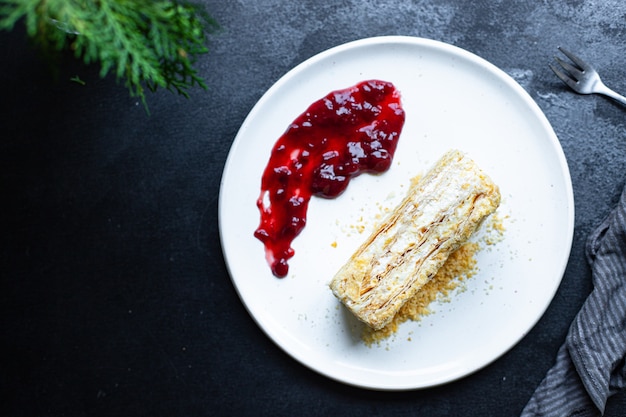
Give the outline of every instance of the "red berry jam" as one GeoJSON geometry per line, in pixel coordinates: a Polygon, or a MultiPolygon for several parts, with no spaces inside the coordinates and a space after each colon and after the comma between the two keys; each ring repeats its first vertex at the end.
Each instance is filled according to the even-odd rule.
{"type": "Polygon", "coordinates": [[[264,243],[267,261],[276,277],[285,277],[288,272],[288,261],[295,253],[290,244],[305,226],[308,203],[312,195],[332,199],[343,192],[351,179],[363,172],[382,173],[390,167],[405,118],[398,92],[391,83],[377,80],[368,80],[346,89],[334,91],[310,106],[305,112],[295,119],[276,143],[262,177],[261,192],[257,202],[261,217],[260,224],[254,235],[264,243]]]}

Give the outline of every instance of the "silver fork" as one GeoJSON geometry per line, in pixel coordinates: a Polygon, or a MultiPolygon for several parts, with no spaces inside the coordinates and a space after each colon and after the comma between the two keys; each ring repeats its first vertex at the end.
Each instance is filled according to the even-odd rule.
{"type": "Polygon", "coordinates": [[[573,90],[580,94],[601,94],[609,97],[621,103],[626,105],[626,98],[607,87],[601,80],[599,75],[593,67],[572,53],[564,48],[558,47],[561,52],[571,60],[574,65],[558,57],[554,57],[561,67],[559,68],[552,64],[549,65],[553,72],[566,84],[573,90]]]}

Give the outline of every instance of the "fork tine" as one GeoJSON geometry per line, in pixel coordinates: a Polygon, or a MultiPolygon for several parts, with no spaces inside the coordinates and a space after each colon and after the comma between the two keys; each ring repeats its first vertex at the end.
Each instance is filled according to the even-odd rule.
{"type": "Polygon", "coordinates": [[[587,63],[577,56],[575,55],[571,52],[564,48],[559,46],[558,49],[565,55],[581,69],[584,71],[590,69],[590,67],[587,63]]]}
{"type": "Polygon", "coordinates": [[[556,61],[575,79],[579,80],[583,73],[579,68],[563,60],[558,57],[555,57],[556,61]]]}
{"type": "Polygon", "coordinates": [[[577,83],[574,80],[552,64],[549,64],[549,66],[554,73],[559,78],[572,89],[575,89],[577,83]]]}

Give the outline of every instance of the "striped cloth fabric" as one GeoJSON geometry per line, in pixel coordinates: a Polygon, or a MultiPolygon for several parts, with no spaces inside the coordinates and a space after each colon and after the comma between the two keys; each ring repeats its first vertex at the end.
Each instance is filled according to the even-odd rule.
{"type": "Polygon", "coordinates": [[[604,412],[607,399],[626,386],[626,189],[624,189],[617,207],[599,227],[588,237],[586,249],[588,261],[591,267],[594,288],[572,323],[564,344],[558,352],[555,363],[538,387],[522,412],[522,417],[540,416],[545,417],[574,417],[601,416],[604,412]]]}

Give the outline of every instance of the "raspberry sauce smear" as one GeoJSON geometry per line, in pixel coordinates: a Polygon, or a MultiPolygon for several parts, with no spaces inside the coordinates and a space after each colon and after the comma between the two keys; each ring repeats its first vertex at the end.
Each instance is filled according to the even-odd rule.
{"type": "Polygon", "coordinates": [[[262,177],[261,190],[257,203],[261,218],[260,224],[253,235],[264,243],[266,259],[276,277],[285,277],[289,269],[288,260],[295,254],[291,244],[305,226],[308,205],[312,195],[327,198],[338,197],[348,186],[350,179],[362,173],[381,173],[389,170],[405,119],[399,93],[391,82],[369,79],[349,88],[334,91],[310,105],[308,109],[294,120],[275,144],[262,177]]]}

